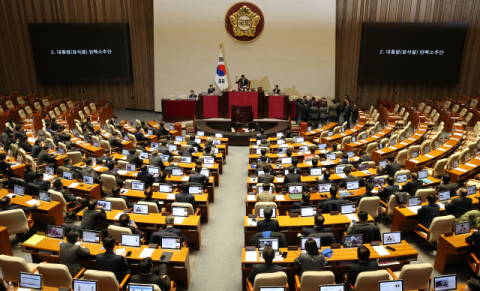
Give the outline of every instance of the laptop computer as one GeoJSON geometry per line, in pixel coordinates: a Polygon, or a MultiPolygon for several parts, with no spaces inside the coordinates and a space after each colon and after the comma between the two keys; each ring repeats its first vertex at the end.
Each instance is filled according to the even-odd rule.
{"type": "Polygon", "coordinates": [[[300,146],[299,148],[299,152],[308,152],[309,150],[308,151],[308,146],[300,146]]]}
{"type": "Polygon", "coordinates": [[[128,290],[131,291],[154,291],[154,287],[153,285],[149,285],[135,284],[131,283],[129,284],[128,285],[128,290]]]}
{"type": "Polygon", "coordinates": [[[424,150],[425,154],[427,154],[431,151],[430,146],[425,146],[424,150]]]}
{"type": "Polygon", "coordinates": [[[54,174],[54,169],[51,167],[45,167],[45,174],[47,174],[53,176],[54,174]]]}
{"type": "Polygon", "coordinates": [[[202,195],[203,193],[203,188],[200,186],[190,186],[189,189],[189,193],[195,195],[202,195]]]}
{"type": "Polygon", "coordinates": [[[183,137],[181,136],[175,136],[175,141],[178,142],[183,142],[183,137]]]}
{"type": "Polygon", "coordinates": [[[344,204],[340,205],[340,213],[343,215],[348,214],[352,214],[354,213],[356,209],[356,205],[354,204],[344,204]]]}
{"type": "Polygon", "coordinates": [[[334,285],[320,285],[319,288],[320,288],[319,291],[344,291],[344,285],[342,284],[338,284],[334,285]]]}
{"type": "Polygon", "coordinates": [[[313,176],[318,176],[322,175],[322,168],[310,168],[309,171],[310,171],[310,175],[313,176]]]}
{"type": "Polygon", "coordinates": [[[121,246],[132,247],[140,247],[141,241],[141,235],[133,234],[121,234],[121,246]]]}
{"type": "Polygon", "coordinates": [[[172,216],[181,217],[187,217],[189,216],[188,211],[188,207],[186,207],[172,206],[172,216]]]}
{"type": "Polygon", "coordinates": [[[318,145],[319,150],[323,150],[327,149],[327,144],[326,143],[322,143],[318,145]]]}
{"type": "Polygon", "coordinates": [[[399,279],[397,280],[379,281],[379,291],[403,291],[403,279],[399,279]]]}
{"type": "Polygon", "coordinates": [[[97,202],[97,206],[101,207],[106,211],[111,211],[111,201],[98,200],[97,202]]]}
{"type": "Polygon", "coordinates": [[[304,137],[296,137],[295,142],[298,143],[303,143],[304,141],[304,137]]]}
{"type": "Polygon", "coordinates": [[[315,216],[317,212],[317,208],[316,207],[304,206],[300,208],[301,212],[301,217],[311,217],[315,216]]]}
{"type": "Polygon", "coordinates": [[[455,231],[455,235],[470,234],[470,222],[468,221],[460,223],[455,223],[454,225],[455,231]]]}
{"type": "Polygon", "coordinates": [[[13,194],[21,196],[24,196],[24,192],[25,188],[21,186],[15,185],[14,184],[13,194]]]}
{"type": "Polygon", "coordinates": [[[201,174],[206,176],[207,177],[211,176],[210,175],[210,171],[207,169],[202,169],[200,173],[201,174]]]}
{"type": "Polygon", "coordinates": [[[223,134],[221,133],[215,133],[215,138],[223,138],[223,134]]]}
{"type": "Polygon", "coordinates": [[[328,138],[329,137],[333,136],[335,134],[331,131],[329,132],[328,132],[327,136],[328,134],[328,138]]]}
{"type": "Polygon", "coordinates": [[[190,164],[192,161],[192,157],[181,157],[181,163],[190,164]]]}
{"type": "Polygon", "coordinates": [[[94,243],[99,244],[100,242],[100,231],[88,231],[84,230],[82,233],[82,241],[88,243],[94,243]]]}
{"type": "Polygon", "coordinates": [[[305,248],[305,244],[308,239],[313,239],[316,243],[319,250],[321,249],[321,238],[319,237],[301,237],[300,240],[300,244],[302,253],[304,253],[306,252],[305,248]]]}
{"type": "Polygon", "coordinates": [[[363,245],[363,234],[355,234],[353,235],[344,235],[343,238],[343,244],[344,248],[348,248],[359,247],[363,245]]]}
{"type": "MultiPolygon", "coordinates": [[[[259,208],[259,218],[264,218],[264,208],[259,208]]],[[[276,212],[277,208],[271,208],[272,210],[272,217],[270,218],[276,218],[277,210],[276,212]]]]}
{"type": "Polygon", "coordinates": [[[399,231],[395,232],[387,232],[382,234],[383,236],[383,245],[400,244],[401,242],[401,232],[399,231]]]}
{"type": "Polygon", "coordinates": [[[349,190],[355,190],[359,189],[359,181],[347,181],[346,184],[346,189],[349,190]]]}
{"type": "Polygon", "coordinates": [[[470,185],[472,186],[468,186],[464,187],[466,188],[468,192],[467,193],[467,197],[468,195],[472,195],[476,194],[477,190],[475,185],[470,185]]]}
{"type": "Polygon", "coordinates": [[[63,179],[71,181],[72,179],[72,172],[70,172],[64,171],[62,175],[62,177],[63,179]]]}
{"type": "Polygon", "coordinates": [[[214,162],[215,164],[215,159],[212,157],[204,157],[203,162],[204,165],[207,166],[213,166],[214,162]]]}
{"type": "Polygon", "coordinates": [[[412,154],[412,159],[414,159],[418,157],[419,156],[419,152],[417,151],[413,151],[412,154]]]}
{"type": "Polygon", "coordinates": [[[292,164],[292,159],[291,157],[287,157],[285,158],[281,158],[281,164],[284,165],[292,164]]]}
{"type": "Polygon", "coordinates": [[[374,178],[373,181],[373,186],[376,187],[385,185],[385,178],[383,177],[377,177],[379,178],[374,178]]]}
{"type": "Polygon", "coordinates": [[[172,175],[175,176],[183,176],[183,169],[179,168],[173,168],[172,171],[172,175]]]}
{"type": "Polygon", "coordinates": [[[134,204],[133,207],[133,213],[135,214],[139,214],[148,215],[149,213],[149,205],[147,204],[134,204]]]}
{"type": "Polygon", "coordinates": [[[396,180],[397,184],[398,184],[407,182],[408,178],[408,174],[399,174],[401,175],[397,175],[397,182],[396,180]]]}
{"type": "Polygon", "coordinates": [[[299,186],[301,185],[297,186],[289,186],[288,189],[288,193],[291,194],[302,194],[303,190],[303,186],[299,186]]]}
{"type": "Polygon", "coordinates": [[[152,175],[159,174],[159,167],[148,166],[148,173],[152,175]]]}
{"type": "Polygon", "coordinates": [[[367,163],[362,163],[358,164],[358,171],[362,171],[370,169],[369,168],[369,164],[367,163]]]}
{"type": "Polygon", "coordinates": [[[182,246],[181,240],[182,240],[181,238],[177,237],[162,237],[161,240],[161,249],[167,249],[180,250],[182,246]]]}
{"type": "Polygon", "coordinates": [[[357,137],[353,136],[351,138],[351,143],[353,143],[357,142],[357,137]]]}
{"type": "Polygon", "coordinates": [[[456,275],[446,275],[444,276],[434,277],[433,282],[434,291],[454,290],[457,290],[457,280],[456,275]]]}
{"type": "Polygon", "coordinates": [[[195,138],[195,142],[198,144],[201,144],[202,143],[202,139],[200,138],[195,138]]]}
{"type": "Polygon", "coordinates": [[[419,196],[416,196],[412,197],[408,197],[407,202],[408,207],[420,206],[421,204],[421,197],[419,196]]]}
{"type": "Polygon", "coordinates": [[[326,154],[326,158],[329,160],[336,160],[336,154],[334,153],[329,153],[331,154],[326,154]]]}
{"type": "Polygon", "coordinates": [[[346,166],[344,165],[338,165],[340,166],[336,166],[335,169],[335,173],[338,174],[343,174],[343,171],[346,166]]]}
{"type": "Polygon", "coordinates": [[[283,139],[278,139],[277,141],[277,145],[281,145],[286,143],[287,142],[283,139]]]}
{"type": "Polygon", "coordinates": [[[459,165],[459,161],[460,160],[456,159],[452,161],[452,167],[451,168],[453,169],[458,167],[459,165]]]}
{"type": "Polygon", "coordinates": [[[139,155],[140,158],[143,159],[148,159],[149,157],[149,153],[145,152],[140,152],[139,155]]]}
{"type": "Polygon", "coordinates": [[[418,174],[418,179],[424,181],[422,182],[427,183],[431,182],[427,179],[428,177],[428,170],[422,170],[417,172],[418,174]]]}
{"type": "Polygon", "coordinates": [[[277,238],[259,238],[258,241],[259,245],[258,248],[261,258],[263,255],[263,251],[266,246],[270,246],[275,251],[275,255],[278,256],[279,254],[279,239],[277,238]]]}
{"type": "Polygon", "coordinates": [[[20,272],[19,281],[19,288],[23,288],[33,290],[42,290],[42,275],[40,274],[31,274],[33,273],[20,272]]]}
{"type": "Polygon", "coordinates": [[[283,133],[281,132],[277,132],[276,135],[277,138],[279,138],[283,137],[283,133]]]}
{"type": "Polygon", "coordinates": [[[39,191],[39,199],[40,201],[49,202],[51,201],[50,195],[51,194],[45,191],[39,191]]]}
{"type": "Polygon", "coordinates": [[[379,162],[379,166],[385,167],[388,163],[387,164],[387,160],[380,160],[379,162]]]}
{"type": "Polygon", "coordinates": [[[122,151],[122,155],[128,156],[129,154],[129,150],[127,149],[123,149],[122,151]]]}
{"type": "Polygon", "coordinates": [[[160,184],[159,187],[159,192],[168,193],[172,193],[173,189],[172,191],[172,185],[160,184]]]}
{"type": "Polygon", "coordinates": [[[89,176],[83,176],[83,183],[90,184],[88,185],[93,185],[94,183],[94,178],[89,176]]]}
{"type": "Polygon", "coordinates": [[[75,279],[73,279],[73,283],[72,286],[73,286],[72,290],[89,291],[97,291],[97,281],[95,280],[75,279]]]}
{"type": "Polygon", "coordinates": [[[439,201],[442,202],[450,199],[450,192],[448,189],[447,191],[443,191],[438,193],[439,201]]]}
{"type": "Polygon", "coordinates": [[[380,150],[384,148],[385,147],[383,143],[379,143],[378,145],[378,149],[380,150]]]}
{"type": "Polygon", "coordinates": [[[64,227],[60,227],[52,225],[47,225],[46,230],[46,237],[49,238],[59,239],[63,240],[63,239],[65,235],[65,231],[64,227]]]}
{"type": "Polygon", "coordinates": [[[329,183],[327,185],[327,183],[325,184],[318,184],[318,192],[321,193],[330,192],[330,187],[333,185],[329,183]]]}
{"type": "Polygon", "coordinates": [[[353,151],[347,151],[346,153],[349,159],[350,158],[351,158],[355,156],[355,152],[353,151]]]}
{"type": "Polygon", "coordinates": [[[144,185],[145,187],[144,183],[140,182],[138,182],[132,181],[131,184],[131,189],[134,190],[140,191],[144,191],[144,185]]]}
{"type": "Polygon", "coordinates": [[[151,146],[151,148],[154,149],[158,149],[158,143],[153,143],[152,141],[151,146]]]}
{"type": "Polygon", "coordinates": [[[175,145],[169,144],[168,147],[169,151],[173,152],[176,151],[177,151],[177,145],[175,145]]]}
{"type": "Polygon", "coordinates": [[[393,146],[397,143],[396,142],[393,138],[391,141],[390,139],[390,145],[393,146]]]}

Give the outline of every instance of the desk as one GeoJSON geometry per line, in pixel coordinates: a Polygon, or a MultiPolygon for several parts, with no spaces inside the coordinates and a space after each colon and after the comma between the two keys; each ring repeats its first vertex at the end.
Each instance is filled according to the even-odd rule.
{"type": "Polygon", "coordinates": [[[360,111],[358,119],[359,118],[358,122],[354,127],[353,129],[349,129],[342,133],[338,133],[328,137],[324,137],[318,142],[321,143],[327,143],[327,147],[334,143],[339,143],[340,145],[343,139],[344,138],[348,136],[352,136],[360,132],[365,128],[366,124],[366,117],[363,112],[364,111],[360,111]]]}
{"type": "MultiPolygon", "coordinates": [[[[134,134],[134,133],[136,130],[136,128],[129,125],[127,121],[120,121],[120,123],[126,131],[127,130],[130,134],[134,134]]],[[[154,143],[158,142],[158,136],[154,135],[150,135],[146,134],[149,132],[142,132],[144,133],[144,137],[150,142],[154,142],[154,143]]],[[[136,141],[139,142],[141,141],[136,141]]]]}
{"type": "MultiPolygon", "coordinates": [[[[40,201],[40,206],[36,210],[32,212],[34,220],[37,221],[42,222],[46,224],[50,224],[59,226],[64,223],[63,209],[60,203],[56,201],[48,202],[40,201]]],[[[33,199],[33,197],[29,195],[20,196],[16,194],[15,198],[11,198],[12,203],[19,205],[23,207],[32,207],[26,202],[33,199]]],[[[0,189],[0,198],[10,194],[6,189],[0,189]]]]}
{"type": "MultiPolygon", "coordinates": [[[[306,141],[313,142],[315,138],[320,136],[322,132],[332,130],[335,126],[339,125],[338,124],[334,122],[330,122],[329,124],[323,126],[319,129],[314,129],[310,131],[302,132],[301,131],[300,136],[304,136],[306,141]]],[[[292,119],[294,118],[292,115],[292,119]]]]}
{"type": "Polygon", "coordinates": [[[434,267],[439,273],[443,275],[445,270],[446,265],[452,263],[461,261],[466,263],[469,255],[473,250],[473,246],[466,243],[464,239],[471,234],[455,235],[446,238],[442,233],[439,238],[437,249],[437,255],[435,256],[434,267]]]}
{"type": "MultiPolygon", "coordinates": [[[[303,233],[303,227],[314,227],[314,217],[299,217],[281,216],[277,216],[276,220],[278,220],[281,229],[280,232],[285,234],[289,245],[298,245],[298,240],[297,233],[303,233]]],[[[324,226],[331,228],[331,232],[335,235],[337,241],[342,238],[343,232],[347,229],[351,222],[346,215],[337,215],[323,214],[325,219],[324,226]]],[[[257,233],[257,226],[250,226],[248,222],[248,216],[245,216],[244,221],[245,245],[250,245],[251,238],[257,233]]],[[[373,218],[369,215],[368,221],[372,222],[373,218]]]]}
{"type": "Polygon", "coordinates": [[[460,164],[459,167],[445,171],[451,176],[451,182],[453,183],[457,183],[466,181],[469,177],[474,177],[480,169],[480,157],[473,157],[469,162],[460,164]]]}
{"type": "MultiPolygon", "coordinates": [[[[399,208],[398,206],[394,208],[394,213],[392,221],[391,230],[392,232],[396,231],[400,231],[404,232],[413,231],[415,226],[419,221],[418,214],[413,212],[408,208],[399,208]]],[[[426,206],[427,201],[421,204],[426,206]]],[[[441,206],[440,211],[444,210],[441,206]]]]}
{"type": "Polygon", "coordinates": [[[1,226],[0,227],[0,254],[5,255],[13,256],[13,252],[11,247],[11,243],[10,241],[7,227],[1,226]]]}
{"type": "Polygon", "coordinates": [[[166,122],[173,122],[189,120],[193,120],[195,113],[195,99],[183,100],[167,100],[163,99],[161,100],[163,119],[166,122]]]}
{"type": "Polygon", "coordinates": [[[367,145],[371,143],[380,143],[381,140],[390,136],[393,131],[394,131],[395,125],[394,123],[389,123],[387,127],[383,128],[382,131],[379,132],[372,136],[366,138],[368,139],[366,139],[357,141],[357,142],[345,144],[345,148],[344,152],[351,151],[359,150],[362,149],[366,149],[367,145]]]}
{"type": "MultiPolygon", "coordinates": [[[[191,216],[185,218],[182,224],[175,224],[175,228],[180,229],[185,237],[186,237],[188,242],[196,245],[199,250],[201,247],[201,239],[200,220],[200,216],[191,215],[191,216]]],[[[166,216],[162,216],[162,214],[158,213],[151,213],[148,215],[137,214],[129,213],[130,219],[135,221],[139,229],[150,232],[154,232],[159,230],[161,226],[165,225],[165,220],[166,216]]],[[[106,211],[107,216],[106,220],[113,221],[119,221],[115,218],[118,213],[123,213],[123,210],[113,210],[111,211],[106,211]]],[[[81,219],[83,216],[83,209],[77,213],[77,217],[81,219]]]]}
{"type": "Polygon", "coordinates": [[[253,118],[256,119],[260,119],[264,118],[264,91],[233,91],[229,92],[227,91],[223,93],[223,118],[231,119],[232,105],[243,106],[252,106],[253,118]]]}
{"type": "MultiPolygon", "coordinates": [[[[153,128],[159,129],[160,127],[159,123],[157,123],[154,121],[149,121],[147,122],[150,127],[155,127],[153,128]]],[[[175,130],[170,130],[169,133],[174,136],[181,136],[183,132],[175,130]]]]}
{"type": "MultiPolygon", "coordinates": [[[[209,196],[209,202],[214,202],[215,198],[214,182],[214,178],[213,177],[209,177],[209,181],[206,183],[205,184],[206,189],[207,189],[209,196]]],[[[186,181],[182,180],[182,179],[188,176],[175,176],[171,175],[171,176],[166,178],[166,180],[174,183],[178,183],[181,184],[186,181]]],[[[185,180],[188,181],[188,180],[189,179],[185,180]]]]}
{"type": "MultiPolygon", "coordinates": [[[[45,261],[52,263],[60,263],[59,252],[60,250],[59,239],[44,238],[35,245],[21,245],[23,252],[31,254],[33,263],[38,263],[45,261]],[[41,253],[40,252],[45,251],[52,252],[49,254],[41,253]]],[[[166,250],[174,253],[168,265],[168,275],[177,283],[181,282],[189,287],[191,278],[190,274],[189,251],[189,247],[178,250],[166,250]]],[[[105,251],[101,250],[102,244],[85,243],[86,247],[90,250],[90,259],[81,261],[82,266],[95,269],[96,267],[95,258],[97,254],[104,253],[105,251]]],[[[145,245],[141,245],[139,248],[131,247],[120,247],[126,249],[126,252],[132,251],[132,255],[127,258],[129,265],[138,264],[143,258],[139,257],[143,249],[149,247],[145,245]]],[[[154,265],[157,265],[159,259],[163,252],[161,249],[155,249],[151,257],[154,265]]]]}
{"type": "MultiPolygon", "coordinates": [[[[336,280],[339,283],[343,274],[348,272],[351,264],[358,261],[357,254],[357,248],[350,248],[344,249],[343,247],[340,249],[334,249],[333,252],[332,257],[327,259],[329,263],[325,268],[325,270],[330,270],[335,274],[336,280]]],[[[401,264],[385,266],[393,270],[400,270],[403,266],[411,261],[416,261],[419,253],[410,245],[405,241],[400,242],[402,243],[394,246],[396,248],[396,252],[389,252],[391,254],[387,256],[379,256],[377,252],[368,244],[364,244],[371,251],[370,260],[393,258],[397,259],[401,264]]],[[[290,251],[286,248],[281,248],[280,252],[288,252],[287,257],[281,261],[275,261],[272,263],[282,265],[288,277],[288,282],[294,282],[294,275],[298,274],[298,269],[294,265],[294,259],[298,257],[301,251],[290,251]]],[[[245,259],[245,247],[242,250],[242,284],[245,285],[246,279],[250,273],[253,267],[253,264],[262,263],[257,256],[257,262],[247,261],[245,259]]]]}

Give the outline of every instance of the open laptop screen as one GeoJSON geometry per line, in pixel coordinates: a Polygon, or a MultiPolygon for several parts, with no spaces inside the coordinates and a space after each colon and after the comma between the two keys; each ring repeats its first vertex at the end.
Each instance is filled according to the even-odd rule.
{"type": "Polygon", "coordinates": [[[320,285],[320,290],[318,291],[344,291],[344,285],[340,284],[336,284],[338,285],[320,285]]]}
{"type": "Polygon", "coordinates": [[[354,212],[356,208],[354,204],[342,204],[340,210],[342,215],[343,214],[349,214],[354,213],[354,212]]]}
{"type": "Polygon", "coordinates": [[[329,192],[330,190],[330,186],[331,188],[332,184],[327,183],[325,184],[319,184],[318,187],[318,192],[320,193],[329,192]]]}
{"type": "Polygon", "coordinates": [[[417,206],[421,205],[421,198],[419,196],[415,196],[413,197],[409,197],[408,200],[408,206],[410,207],[417,206]]]}
{"type": "Polygon", "coordinates": [[[172,215],[178,217],[188,217],[188,207],[179,207],[175,206],[174,208],[172,205],[172,215]]]}
{"type": "Polygon", "coordinates": [[[51,225],[48,225],[46,231],[46,235],[48,238],[63,239],[64,237],[64,228],[51,225]]]}
{"type": "Polygon", "coordinates": [[[172,186],[170,185],[161,184],[160,186],[159,184],[159,192],[170,193],[172,192],[172,186]]]}
{"type": "Polygon", "coordinates": [[[79,291],[97,291],[97,281],[93,280],[75,279],[73,279],[73,286],[72,290],[79,291]]]}
{"type": "Polygon", "coordinates": [[[14,186],[14,194],[22,196],[24,195],[24,187],[19,186],[15,185],[14,186]]]}
{"type": "Polygon", "coordinates": [[[438,193],[439,199],[440,202],[445,201],[450,199],[450,191],[443,191],[438,193]]]}
{"type": "Polygon", "coordinates": [[[423,179],[428,177],[428,170],[421,170],[423,171],[418,171],[418,179],[423,179]]]}
{"type": "Polygon", "coordinates": [[[407,182],[408,176],[407,178],[407,174],[399,174],[401,175],[397,175],[397,184],[407,182]]]}
{"type": "Polygon", "coordinates": [[[270,246],[273,250],[279,250],[279,239],[277,238],[259,238],[258,241],[259,245],[258,247],[259,251],[263,251],[263,250],[266,246],[270,246]]]}
{"type": "Polygon", "coordinates": [[[383,233],[383,244],[385,245],[396,244],[400,244],[401,242],[401,232],[399,231],[397,232],[393,232],[383,233]]]}
{"type": "Polygon", "coordinates": [[[134,204],[133,207],[133,213],[136,214],[141,214],[148,215],[149,213],[149,205],[145,204],[134,204]]]}
{"type": "Polygon", "coordinates": [[[321,248],[321,238],[319,237],[301,237],[301,250],[305,250],[305,244],[308,239],[312,239],[316,242],[318,250],[319,249],[321,248]]]}
{"type": "MultiPolygon", "coordinates": [[[[259,218],[264,218],[264,208],[259,208],[259,218]]],[[[271,208],[272,210],[272,217],[270,218],[276,218],[276,208],[271,208]]]]}
{"type": "Polygon", "coordinates": [[[121,237],[121,246],[136,247],[140,247],[141,237],[140,235],[132,234],[122,234],[121,237]]]}
{"type": "Polygon", "coordinates": [[[359,247],[363,245],[363,235],[361,234],[357,234],[353,235],[344,235],[343,238],[343,242],[344,248],[346,248],[359,247]]]}
{"type": "Polygon", "coordinates": [[[346,189],[349,190],[355,190],[359,189],[359,181],[347,181],[346,184],[346,189]]]}
{"type": "Polygon", "coordinates": [[[82,240],[83,242],[92,243],[100,243],[100,231],[83,231],[82,234],[82,240]]]}
{"type": "Polygon", "coordinates": [[[453,290],[457,290],[457,280],[456,275],[448,275],[444,276],[436,277],[434,279],[434,291],[453,290]]]}
{"type": "Polygon", "coordinates": [[[472,186],[466,186],[466,188],[468,192],[467,191],[467,196],[470,195],[476,194],[476,186],[474,185],[470,185],[472,186]]]}
{"type": "Polygon", "coordinates": [[[379,291],[403,291],[403,280],[399,279],[401,280],[380,281],[379,282],[379,291]]]}
{"type": "Polygon", "coordinates": [[[468,221],[461,223],[456,223],[455,226],[455,235],[458,235],[470,233],[470,222],[468,221]]]}
{"type": "Polygon", "coordinates": [[[154,287],[153,285],[149,285],[133,284],[128,284],[128,290],[131,291],[154,291],[154,287]]]}
{"type": "Polygon", "coordinates": [[[181,238],[169,237],[162,237],[161,246],[162,249],[181,249],[181,238]]]}
{"type": "Polygon", "coordinates": [[[20,288],[23,288],[37,290],[42,290],[42,275],[40,274],[36,274],[20,272],[19,285],[20,288]]]}
{"type": "Polygon", "coordinates": [[[301,207],[301,217],[311,217],[315,216],[317,211],[316,207],[301,207]]]}
{"type": "Polygon", "coordinates": [[[148,173],[152,175],[159,174],[159,169],[158,167],[148,166],[148,173]]]}

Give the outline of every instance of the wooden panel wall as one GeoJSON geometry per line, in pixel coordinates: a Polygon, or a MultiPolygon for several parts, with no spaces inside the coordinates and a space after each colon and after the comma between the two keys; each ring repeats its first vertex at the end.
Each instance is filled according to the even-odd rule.
{"type": "Polygon", "coordinates": [[[42,97],[53,94],[58,98],[62,98],[70,96],[75,100],[82,100],[87,98],[93,102],[104,100],[110,100],[114,108],[131,108],[147,110],[153,110],[154,106],[153,35],[153,0],[1,0],[0,5],[0,88],[7,94],[12,91],[19,91],[23,94],[37,93],[42,97]],[[28,28],[28,23],[107,23],[109,22],[128,22],[130,27],[130,37],[133,77],[133,83],[100,83],[78,84],[44,85],[37,82],[33,56],[28,28]]]}
{"type": "Polygon", "coordinates": [[[456,98],[463,94],[475,98],[480,91],[480,22],[480,1],[476,0],[337,0],[336,66],[336,92],[337,98],[343,98],[346,93],[364,108],[368,107],[372,104],[376,104],[377,100],[392,100],[398,102],[404,102],[409,98],[417,102],[427,99],[440,100],[445,96],[456,98]],[[372,84],[357,83],[362,22],[469,22],[464,51],[464,55],[458,85],[437,85],[378,83],[372,84]],[[400,91],[401,95],[396,95],[395,91],[400,91]]]}

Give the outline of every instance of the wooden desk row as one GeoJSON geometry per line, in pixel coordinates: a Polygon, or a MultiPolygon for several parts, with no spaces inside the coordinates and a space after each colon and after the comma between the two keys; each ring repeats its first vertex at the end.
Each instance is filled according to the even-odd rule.
{"type": "Polygon", "coordinates": [[[365,129],[366,125],[367,119],[363,111],[359,111],[358,121],[356,125],[355,125],[353,129],[349,129],[342,133],[338,133],[333,135],[334,136],[327,137],[323,137],[320,141],[320,143],[327,143],[327,147],[334,143],[341,144],[343,139],[344,138],[348,136],[352,136],[361,132],[365,129]]]}
{"type": "Polygon", "coordinates": [[[345,150],[343,151],[348,151],[364,149],[365,150],[368,144],[373,143],[380,143],[380,141],[384,138],[386,138],[390,137],[395,128],[395,123],[389,123],[388,126],[384,127],[381,131],[376,133],[375,135],[368,137],[364,140],[360,140],[356,142],[352,143],[345,144],[345,150]]]}

